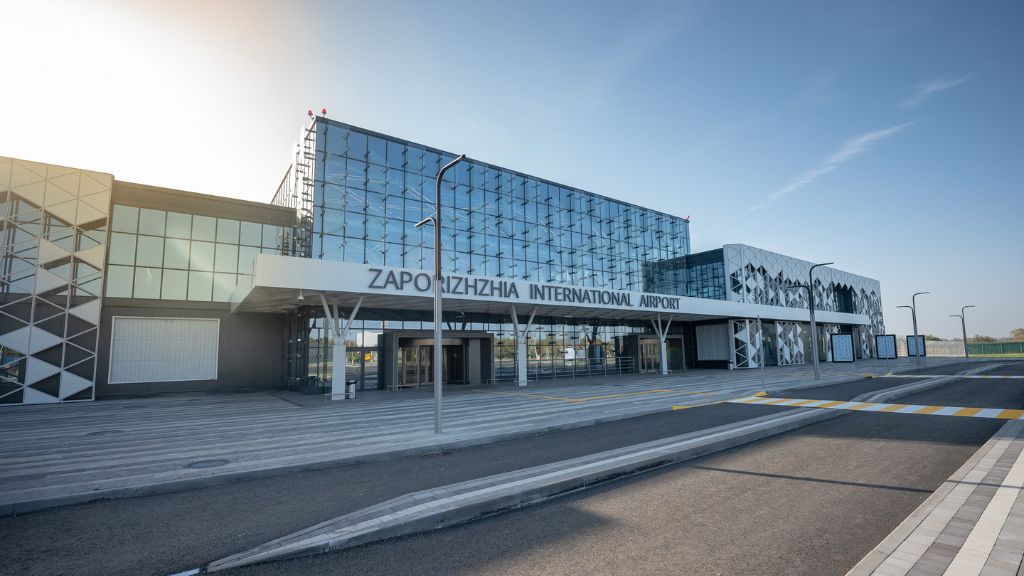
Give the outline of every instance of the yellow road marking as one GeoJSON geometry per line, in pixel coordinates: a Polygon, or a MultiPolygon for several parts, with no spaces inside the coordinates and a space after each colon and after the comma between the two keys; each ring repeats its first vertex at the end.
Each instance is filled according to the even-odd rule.
{"type": "Polygon", "coordinates": [[[1024,414],[1024,410],[1006,409],[999,413],[995,418],[1006,419],[1020,419],[1024,414]]]}
{"type": "Polygon", "coordinates": [[[954,416],[972,416],[976,414],[982,410],[982,408],[963,408],[952,414],[954,416]]]}
{"type": "Polygon", "coordinates": [[[566,401],[577,402],[582,402],[601,399],[635,396],[657,393],[669,393],[673,390],[663,389],[655,389],[655,390],[631,392],[612,394],[586,397],[578,398],[566,399],[566,401]]]}
{"type": "Polygon", "coordinates": [[[878,411],[883,412],[892,412],[900,410],[908,407],[910,405],[900,404],[893,404],[878,411]]]}
{"type": "MultiPolygon", "coordinates": [[[[580,403],[594,400],[644,395],[658,393],[669,393],[674,391],[666,389],[656,389],[652,390],[648,390],[584,397],[566,397],[523,392],[487,391],[489,390],[473,390],[476,392],[499,395],[523,397],[532,398],[570,403],[580,403]]],[[[699,392],[687,392],[693,394],[707,395],[707,394],[699,392]]]]}

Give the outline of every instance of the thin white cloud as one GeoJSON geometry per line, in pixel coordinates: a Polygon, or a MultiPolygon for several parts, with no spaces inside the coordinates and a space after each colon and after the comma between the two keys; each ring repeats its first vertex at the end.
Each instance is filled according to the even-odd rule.
{"type": "Polygon", "coordinates": [[[901,107],[905,109],[911,109],[916,107],[933,94],[949,90],[963,84],[973,76],[970,74],[959,78],[940,78],[920,83],[915,89],[914,93],[901,102],[901,107]]]}
{"type": "Polygon", "coordinates": [[[909,128],[912,123],[906,123],[857,135],[847,140],[834,152],[828,156],[820,165],[805,171],[793,179],[785,186],[769,194],[766,200],[748,207],[746,212],[751,212],[762,209],[770,204],[811,184],[823,176],[835,170],[841,165],[868,151],[877,144],[909,128]]]}

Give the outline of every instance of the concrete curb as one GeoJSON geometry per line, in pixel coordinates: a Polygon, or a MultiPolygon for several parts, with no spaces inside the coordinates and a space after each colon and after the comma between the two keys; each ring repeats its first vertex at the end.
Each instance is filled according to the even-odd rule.
{"type": "MultiPolygon", "coordinates": [[[[225,473],[212,473],[208,476],[198,477],[140,485],[101,489],[19,501],[0,503],[0,517],[22,514],[56,507],[80,504],[96,501],[155,495],[227,484],[236,482],[261,479],[299,472],[319,470],[347,465],[386,460],[461,449],[528,437],[558,431],[575,429],[662,412],[666,408],[657,408],[582,420],[566,423],[561,423],[534,429],[452,440],[384,451],[260,469],[225,473]]],[[[805,386],[772,388],[779,390],[787,390],[845,383],[863,379],[864,375],[853,375],[827,384],[812,383],[805,386]]],[[[751,386],[751,394],[759,390],[756,386],[751,386]]],[[[914,367],[901,372],[918,369],[914,367]]]]}
{"type": "MultiPolygon", "coordinates": [[[[259,563],[321,553],[459,524],[539,502],[603,482],[673,464],[721,451],[843,415],[839,412],[800,408],[790,411],[558,462],[408,494],[347,514],[209,564],[205,570],[212,572],[259,563]]],[[[942,376],[856,396],[852,401],[880,401],[908,395],[945,384],[958,376],[942,376]]],[[[957,375],[975,373],[996,367],[986,366],[979,369],[963,371],[957,375]]]]}

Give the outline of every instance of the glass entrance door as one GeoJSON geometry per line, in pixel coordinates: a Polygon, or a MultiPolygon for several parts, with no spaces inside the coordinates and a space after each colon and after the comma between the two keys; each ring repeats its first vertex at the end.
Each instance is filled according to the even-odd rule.
{"type": "Polygon", "coordinates": [[[459,345],[446,345],[442,346],[443,372],[443,382],[446,384],[465,384],[464,348],[461,344],[459,345]]]}
{"type": "Polygon", "coordinates": [[[641,362],[640,371],[656,371],[660,370],[661,363],[660,352],[660,343],[656,341],[644,340],[640,341],[641,362]]]}
{"type": "MultiPolygon", "coordinates": [[[[398,387],[410,387],[429,386],[433,384],[433,339],[421,338],[402,339],[398,348],[397,363],[397,373],[389,386],[398,387]]],[[[454,338],[442,339],[442,380],[444,384],[463,384],[469,382],[467,362],[466,340],[454,338]]]]}

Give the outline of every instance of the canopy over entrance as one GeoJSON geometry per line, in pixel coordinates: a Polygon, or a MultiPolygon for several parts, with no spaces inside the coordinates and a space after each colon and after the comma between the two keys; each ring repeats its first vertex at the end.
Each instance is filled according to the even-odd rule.
{"type": "MultiPolygon", "coordinates": [[[[765,320],[808,321],[808,310],[719,300],[581,287],[516,279],[483,277],[453,274],[441,279],[445,312],[481,313],[508,316],[514,305],[522,315],[534,313],[537,317],[650,323],[659,319],[683,321],[760,317],[765,320]]],[[[303,305],[318,303],[321,294],[330,305],[353,306],[361,297],[363,310],[431,311],[433,306],[433,280],[430,271],[261,254],[255,258],[253,275],[249,283],[240,283],[232,294],[232,312],[284,313],[303,305]]],[[[817,320],[824,323],[865,325],[870,323],[867,315],[816,311],[817,320]]]]}

